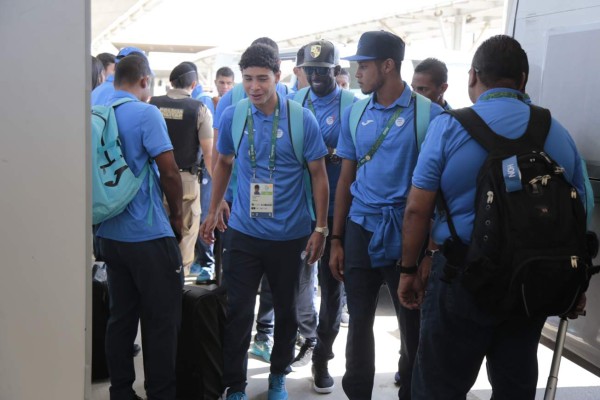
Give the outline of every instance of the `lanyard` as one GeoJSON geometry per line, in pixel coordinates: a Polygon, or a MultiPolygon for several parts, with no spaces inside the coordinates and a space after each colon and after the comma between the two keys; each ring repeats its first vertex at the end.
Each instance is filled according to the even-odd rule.
{"type": "Polygon", "coordinates": [[[388,121],[385,128],[379,136],[366,155],[360,159],[357,165],[357,169],[359,168],[372,159],[372,158],[388,134],[392,126],[403,110],[404,109],[399,107],[394,113],[388,121]]]}
{"type": "Polygon", "coordinates": [[[490,93],[481,97],[481,100],[488,100],[500,98],[512,98],[524,101],[526,95],[525,95],[521,93],[509,92],[500,91],[502,92],[498,92],[490,93]]]}
{"type": "MultiPolygon", "coordinates": [[[[256,178],[256,170],[257,166],[256,157],[256,151],[254,137],[255,133],[251,107],[248,107],[247,116],[248,135],[249,147],[249,153],[250,161],[253,172],[253,178],[256,178]]],[[[280,117],[279,100],[278,102],[275,111],[272,128],[271,143],[271,147],[269,155],[269,165],[270,179],[271,181],[275,168],[275,155],[277,136],[278,126],[280,117]]]]}

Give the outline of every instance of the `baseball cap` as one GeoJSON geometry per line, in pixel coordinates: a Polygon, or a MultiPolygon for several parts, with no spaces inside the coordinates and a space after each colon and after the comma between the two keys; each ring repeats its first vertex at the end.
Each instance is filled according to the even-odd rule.
{"type": "Polygon", "coordinates": [[[343,57],[344,60],[353,61],[384,60],[390,58],[397,62],[402,61],[404,57],[405,45],[402,39],[393,33],[381,30],[382,31],[371,31],[363,33],[359,40],[356,54],[352,56],[343,57]]]}
{"type": "Polygon", "coordinates": [[[311,42],[304,46],[304,61],[299,67],[327,67],[329,68],[334,67],[339,64],[339,54],[335,45],[329,41],[323,40],[320,40],[311,42]]]}
{"type": "Polygon", "coordinates": [[[115,63],[117,63],[123,58],[132,53],[136,52],[146,56],[146,55],[144,51],[136,47],[125,47],[120,50],[115,59],[115,63]]]}

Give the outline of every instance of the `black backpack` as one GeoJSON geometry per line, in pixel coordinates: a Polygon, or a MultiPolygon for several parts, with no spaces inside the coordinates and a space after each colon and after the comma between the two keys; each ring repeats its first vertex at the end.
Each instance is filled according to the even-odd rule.
{"type": "MultiPolygon", "coordinates": [[[[480,307],[495,314],[538,316],[564,315],[573,309],[579,297],[587,288],[594,269],[592,263],[595,235],[586,232],[586,216],[584,207],[577,191],[564,177],[564,170],[543,151],[551,122],[550,111],[530,105],[531,114],[526,133],[519,138],[512,140],[495,134],[471,107],[448,111],[489,154],[478,174],[475,202],[475,217],[470,246],[464,246],[464,271],[461,282],[474,297],[480,307]]],[[[453,242],[460,242],[446,206],[445,207],[453,242]]]]}

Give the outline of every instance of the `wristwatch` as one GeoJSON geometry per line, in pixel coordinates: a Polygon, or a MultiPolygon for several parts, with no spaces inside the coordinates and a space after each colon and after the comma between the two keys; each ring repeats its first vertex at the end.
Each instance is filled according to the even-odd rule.
{"type": "Polygon", "coordinates": [[[424,255],[429,257],[433,257],[435,253],[436,253],[441,250],[437,249],[426,249],[424,253],[424,255]]]}
{"type": "Polygon", "coordinates": [[[315,227],[314,231],[319,233],[326,237],[329,235],[329,230],[327,226],[323,227],[315,227]]]}

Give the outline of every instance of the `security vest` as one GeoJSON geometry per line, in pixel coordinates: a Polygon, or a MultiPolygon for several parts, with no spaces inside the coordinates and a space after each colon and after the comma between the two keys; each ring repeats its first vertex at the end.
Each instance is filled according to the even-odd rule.
{"type": "Polygon", "coordinates": [[[166,122],[168,133],[174,149],[174,154],[176,162],[180,169],[190,169],[196,164],[199,150],[199,143],[197,127],[198,114],[201,107],[206,107],[200,101],[190,98],[174,99],[164,95],[162,96],[152,97],[150,103],[158,107],[162,114],[166,122]]]}

